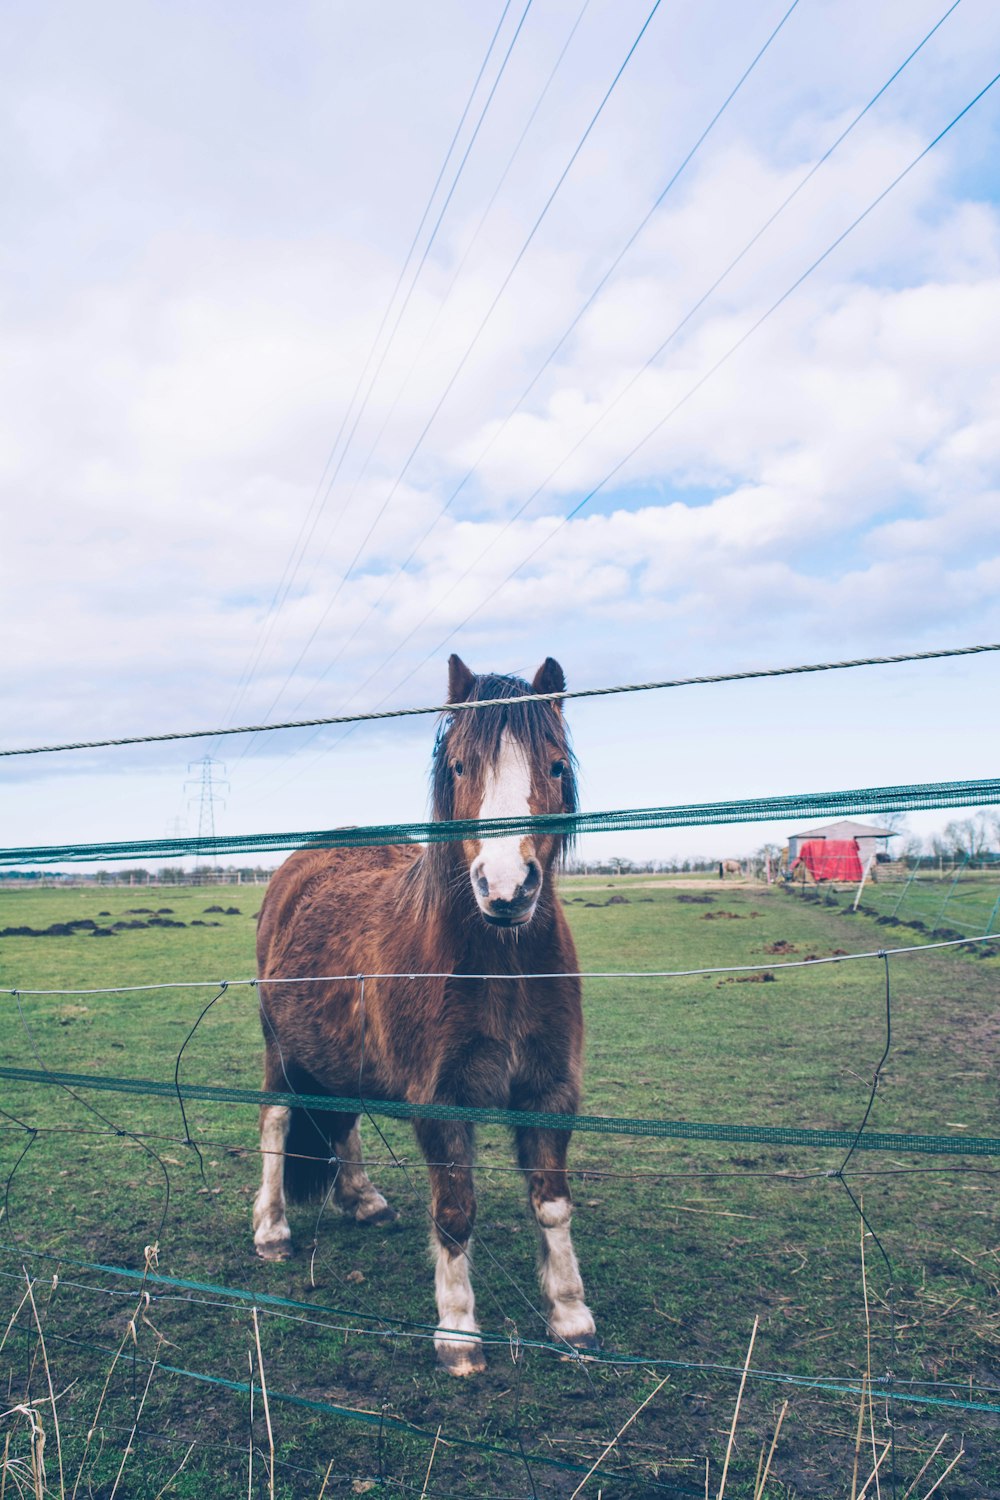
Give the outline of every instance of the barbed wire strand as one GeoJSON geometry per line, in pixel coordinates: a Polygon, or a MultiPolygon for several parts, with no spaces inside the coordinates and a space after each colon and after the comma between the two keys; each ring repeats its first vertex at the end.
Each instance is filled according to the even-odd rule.
{"type": "MultiPolygon", "coordinates": [[[[162,1285],[166,1290],[149,1292],[151,1303],[177,1301],[234,1311],[232,1303],[254,1304],[261,1316],[287,1317],[291,1321],[300,1321],[300,1314],[315,1314],[318,1318],[301,1317],[301,1322],[362,1337],[410,1339],[429,1343],[438,1330],[433,1324],[397,1317],[390,1319],[358,1309],[337,1308],[284,1297],[152,1272],[145,1280],[151,1289],[162,1285]],[[393,1327],[364,1327],[376,1323],[393,1323],[393,1327]],[[347,1323],[327,1320],[348,1319],[347,1323]],[[208,1299],[194,1294],[208,1294],[208,1299]]],[[[713,1361],[686,1361],[645,1354],[626,1354],[601,1350],[587,1355],[584,1362],[620,1370],[670,1368],[698,1373],[740,1377],[744,1365],[713,1361]]],[[[861,1394],[857,1374],[836,1372],[817,1376],[750,1365],[750,1378],[810,1388],[817,1385],[844,1394],[861,1394]]],[[[29,1247],[0,1244],[0,1249],[16,1254],[128,1280],[142,1280],[142,1273],[127,1267],[90,1261],[62,1252],[48,1252],[29,1247]]],[[[1000,1387],[975,1377],[970,1371],[946,1378],[893,1380],[894,1385],[918,1401],[922,1391],[972,1389],[987,1395],[1000,1395],[1000,1387]]],[[[562,1346],[543,1339],[521,1338],[523,1344],[564,1364],[567,1353],[562,1346]]],[[[481,1330],[482,1341],[497,1350],[510,1347],[510,1335],[506,1329],[481,1330]]],[[[79,1283],[79,1287],[96,1295],[134,1297],[134,1290],[79,1283]]],[[[21,1279],[17,1273],[0,1271],[0,1277],[14,1281],[21,1279]]],[[[72,1284],[60,1276],[60,1284],[72,1284]]]]}
{"type": "MultiPolygon", "coordinates": [[[[530,971],[513,976],[508,972],[454,973],[450,971],[372,971],[365,974],[365,979],[409,980],[422,979],[463,981],[577,978],[584,980],[651,980],[696,977],[803,968],[924,953],[939,950],[1000,942],[1000,932],[849,953],[826,955],[797,960],[762,960],[755,964],[710,966],[686,969],[640,970],[530,971]]],[[[353,972],[308,976],[291,976],[167,981],[123,986],[72,988],[31,988],[19,985],[14,989],[0,988],[0,995],[45,996],[71,996],[133,994],[171,989],[204,988],[255,988],[268,985],[290,985],[357,981],[359,974],[353,972]]]]}
{"type": "MultiPolygon", "coordinates": [[[[366,1314],[352,1310],[328,1310],[319,1305],[289,1302],[288,1307],[264,1305],[256,1307],[260,1316],[280,1318],[288,1322],[363,1338],[432,1341],[436,1328],[401,1319],[395,1329],[382,1329],[361,1326],[366,1314]],[[301,1315],[309,1311],[329,1316],[312,1318],[301,1315]],[[331,1316],[354,1321],[332,1322],[331,1316]]],[[[600,1353],[592,1357],[592,1363],[625,1370],[679,1366],[695,1373],[741,1375],[743,1367],[718,1363],[671,1361],[652,1356],[600,1353]]],[[[920,1391],[973,1389],[984,1395],[1000,1395],[1000,1386],[976,1379],[969,1371],[946,1379],[923,1380],[914,1378],[897,1379],[894,1384],[919,1397],[920,1391]]],[[[150,1291],[150,1303],[157,1306],[175,1302],[240,1315],[227,1288],[219,1287],[222,1298],[197,1296],[192,1293],[150,1291]]],[[[818,1379],[841,1384],[857,1380],[855,1373],[811,1376],[750,1366],[751,1378],[811,1385],[818,1379]]],[[[81,1282],[59,1275],[59,1286],[99,1296],[129,1300],[136,1296],[134,1289],[81,1282]]],[[[542,1340],[518,1339],[526,1347],[552,1355],[564,1363],[564,1351],[542,1340]]],[[[509,1345],[510,1335],[504,1331],[482,1331],[482,1340],[498,1350],[509,1345]]],[[[18,1254],[62,1263],[65,1256],[18,1247],[18,1254]]],[[[128,1268],[92,1264],[94,1270],[134,1275],[128,1268]]],[[[23,1283],[23,1272],[0,1271],[0,1279],[23,1283]]],[[[371,1322],[378,1321],[375,1315],[367,1315],[371,1322]]]]}
{"type": "MultiPolygon", "coordinates": [[[[866,1108],[860,1123],[851,1136],[847,1152],[839,1169],[827,1175],[838,1180],[861,1215],[864,1223],[874,1237],[885,1260],[890,1278],[890,1303],[894,1281],[892,1267],[881,1241],[872,1227],[845,1180],[845,1173],[856,1151],[865,1148],[863,1144],[866,1131],[874,1106],[881,1072],[887,1058],[891,1041],[891,994],[889,960],[889,950],[880,949],[873,953],[852,955],[832,955],[828,958],[796,961],[773,966],[790,968],[805,967],[822,962],[839,961],[864,957],[881,959],[885,969],[886,1014],[886,1038],[881,1060],[876,1068],[866,1108]]],[[[185,1048],[192,1039],[207,1011],[228,989],[226,982],[221,982],[218,992],[202,1010],[195,1024],[187,1034],[177,1056],[177,1064],[175,1068],[174,1087],[179,1100],[181,1099],[179,1072],[180,1058],[185,1048]]],[[[906,1399],[910,1393],[894,1390],[894,1370],[891,1366],[878,1381],[880,1397],[885,1397],[887,1414],[890,1412],[890,1403],[898,1399],[906,1399]]],[[[940,943],[913,945],[898,952],[925,952],[933,948],[946,948],[967,946],[976,941],[990,941],[1000,936],[987,934],[980,940],[966,938],[946,941],[940,943]]],[[[54,1073],[45,1067],[24,1016],[20,1001],[20,991],[11,991],[36,1058],[41,1064],[43,1075],[64,1087],[62,1076],[54,1073]]],[[[527,1466],[528,1460],[518,1427],[518,1449],[516,1455],[514,1450],[508,1450],[508,1457],[517,1457],[527,1466]]],[[[93,1110],[107,1126],[110,1134],[119,1135],[132,1133],[122,1131],[98,1111],[93,1110]]],[[[31,1133],[32,1144],[39,1134],[35,1128],[18,1121],[16,1116],[8,1116],[14,1125],[20,1125],[31,1133]]],[[[384,1430],[386,1415],[386,1403],[384,1399],[378,1416],[380,1435],[384,1430]]],[[[989,1404],[968,1402],[962,1402],[963,1409],[989,1410],[989,1404]]],[[[810,1380],[809,1383],[813,1389],[832,1389],[830,1382],[810,1380]]],[[[748,969],[759,970],[770,966],[765,964],[755,965],[728,966],[745,972],[748,969]]],[[[398,1165],[402,1166],[385,1137],[375,1125],[386,1147],[398,1165]]],[[[891,1339],[893,1349],[895,1342],[895,1334],[894,1307],[890,1306],[892,1325],[891,1339]]],[[[181,1102],[182,1119],[186,1138],[190,1139],[186,1115],[181,1102]]],[[[933,1398],[929,1399],[935,1404],[942,1405],[955,1404],[950,1402],[950,1398],[933,1398]]],[[[177,1370],[176,1373],[191,1376],[196,1379],[201,1378],[198,1372],[183,1371],[177,1370]]],[[[890,1417],[890,1444],[894,1445],[895,1437],[894,1425],[890,1417]]],[[[78,1102],[89,1108],[84,1101],[79,1099],[72,1089],[67,1088],[67,1092],[78,1102]]],[[[893,1447],[892,1470],[894,1487],[895,1485],[895,1452],[893,1447]]],[[[146,1149],[143,1141],[139,1137],[132,1135],[131,1138],[146,1149]]],[[[249,1291],[246,1295],[256,1303],[256,1294],[249,1291]]],[[[634,1474],[630,1459],[624,1455],[630,1471],[634,1474]]],[[[681,971],[673,971],[671,977],[682,977],[681,971]]],[[[361,1095],[363,1078],[359,1075],[359,1095],[361,1095]]],[[[214,1288],[215,1292],[226,1295],[226,1289],[214,1288]]],[[[366,1113],[372,1118],[367,1104],[362,1100],[366,1113]]],[[[221,1384],[234,1388],[232,1382],[220,1381],[221,1384]]],[[[144,1277],[148,1277],[150,1269],[147,1261],[144,1277]]],[[[667,972],[663,971],[655,977],[667,977],[667,972]]],[[[214,1382],[218,1377],[203,1377],[214,1382]]],[[[382,1471],[381,1448],[380,1446],[380,1472],[382,1471]]],[[[167,1189],[169,1193],[169,1174],[167,1174],[167,1189]]],[[[509,1334],[504,1342],[511,1343],[509,1334]]],[[[310,1305],[310,1312],[314,1313],[316,1309],[310,1305]]],[[[250,1392],[254,1389],[252,1382],[249,1388],[250,1392]]],[[[509,1273],[503,1272],[510,1281],[509,1273]]],[[[353,976],[356,981],[362,976],[353,976]]],[[[385,1336],[384,1331],[379,1331],[381,1336],[385,1336]]],[[[499,1270],[505,1269],[497,1263],[499,1270]]],[[[518,1336],[518,1344],[523,1342],[518,1336]]],[[[648,973],[645,977],[654,977],[648,973]]],[[[535,1482],[531,1478],[532,1488],[535,1482]]],[[[114,1268],[103,1268],[107,1271],[114,1268]]],[[[566,1352],[559,1349],[560,1354],[566,1352]]],[[[950,1387],[954,1388],[953,1381],[950,1387]]],[[[860,1394],[864,1395],[863,1388],[860,1394]]],[[[679,1364],[682,1362],[669,1362],[679,1364]]],[[[855,1391],[851,1394],[859,1394],[855,1391]]]]}
{"type": "Polygon", "coordinates": [[[1000,650],[1000,643],[988,643],[969,646],[778,667],[616,685],[543,694],[528,694],[510,698],[403,708],[391,708],[350,714],[228,727],[165,732],[0,749],[0,758],[166,742],[178,740],[374,722],[400,718],[471,712],[490,707],[531,702],[557,702],[695,686],[712,685],[885,665],[894,665],[989,653],[1000,650]]]}

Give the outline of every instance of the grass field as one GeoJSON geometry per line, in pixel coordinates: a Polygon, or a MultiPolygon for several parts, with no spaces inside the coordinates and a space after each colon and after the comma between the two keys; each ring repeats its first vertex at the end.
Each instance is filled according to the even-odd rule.
{"type": "MultiPolygon", "coordinates": [[[[405,1123],[361,1126],[373,1177],[402,1214],[392,1229],[361,1230],[331,1209],[293,1212],[298,1258],[265,1266],[253,1255],[248,1218],[258,1172],[254,1108],[187,1103],[193,1147],[186,1146],[176,1099],[4,1082],[0,1145],[7,1188],[2,1254],[5,1410],[26,1403],[45,1430],[46,1495],[61,1493],[48,1377],[56,1396],[65,1495],[179,1497],[269,1495],[272,1433],[275,1495],[361,1494],[377,1486],[417,1496],[570,1496],[639,1405],[665,1380],[581,1492],[608,1497],[718,1494],[752,1326],[760,1320],[726,1473],[725,1496],[748,1498],[786,1401],[765,1495],[847,1497],[863,1488],[895,1422],[899,1497],[947,1434],[912,1493],[922,1498],[963,1450],[934,1495],[964,1500],[1000,1494],[999,1418],[914,1398],[1000,1404],[1000,1260],[993,1158],[856,1152],[847,1178],[892,1266],[892,1281],[875,1239],[862,1240],[860,1216],[835,1172],[845,1150],[579,1134],[574,1138],[576,1248],[607,1355],[635,1356],[635,1363],[565,1361],[546,1346],[533,1265],[534,1238],[504,1129],[480,1131],[475,1282],[482,1327],[500,1338],[484,1377],[459,1383],[436,1369],[427,1331],[434,1321],[424,1174],[405,1123]],[[865,1409],[858,1449],[859,1398],[807,1382],[851,1386],[890,1367],[902,1399],[865,1409]],[[302,1303],[298,1311],[258,1305],[259,1340],[269,1404],[223,1382],[260,1381],[252,1305],[265,1292],[302,1303]],[[141,1269],[155,1241],[156,1273],[200,1286],[139,1285],[96,1265],[141,1269]]],[[[922,934],[776,890],[589,878],[562,882],[584,969],[645,969],[769,963],[766,974],[588,981],[587,1113],[737,1124],[857,1129],[886,1037],[882,960],[784,969],[782,961],[920,942],[922,934]]],[[[172,1081],[178,1052],[215,988],[127,992],[134,984],[250,977],[259,889],[24,890],[0,894],[1,1059],[3,1066],[172,1081]],[[2,929],[90,920],[102,931],[152,916],[184,926],[121,927],[111,935],[2,936],[2,929]],[[13,997],[8,991],[111,986],[126,994],[13,997]]],[[[996,1082],[1000,961],[954,950],[892,959],[893,1042],[868,1128],[956,1136],[1000,1136],[996,1082]]],[[[232,987],[211,1007],[183,1052],[182,1081],[259,1088],[261,1044],[253,989],[232,987]]],[[[5,1416],[7,1493],[33,1494],[29,1415],[5,1416]]],[[[882,1496],[891,1493],[887,1456],[878,1472],[882,1496]]]]}
{"type": "MultiPolygon", "coordinates": [[[[860,901],[867,913],[922,925],[914,930],[947,929],[956,934],[980,934],[1000,931],[1000,867],[983,869],[959,869],[939,874],[932,870],[918,870],[908,879],[865,884],[860,901]]],[[[840,902],[850,905],[855,900],[856,886],[840,889],[840,902]]]]}

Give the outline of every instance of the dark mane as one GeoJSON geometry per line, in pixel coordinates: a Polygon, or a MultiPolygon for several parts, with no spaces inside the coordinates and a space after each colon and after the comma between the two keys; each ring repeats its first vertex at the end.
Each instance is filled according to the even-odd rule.
{"type": "MultiPolygon", "coordinates": [[[[533,763],[549,756],[552,744],[567,766],[562,778],[563,810],[569,814],[578,811],[576,761],[562,713],[550,702],[501,703],[475,710],[464,710],[444,715],[438,727],[431,765],[431,814],[433,821],[451,821],[454,816],[454,778],[449,762],[449,748],[454,748],[453,735],[458,736],[465,754],[473,753],[489,761],[496,758],[504,730],[509,729],[533,763]]],[[[401,887],[401,898],[415,903],[425,915],[437,903],[450,902],[455,894],[466,895],[466,879],[454,879],[451,843],[430,843],[412,867],[401,887]]],[[[485,673],[475,677],[466,702],[481,702],[493,699],[514,699],[533,694],[534,688],[522,678],[485,673]]],[[[557,858],[563,861],[575,842],[573,832],[559,836],[557,858]]]]}
{"type": "MultiPolygon", "coordinates": [[[[552,744],[567,765],[562,780],[564,812],[572,813],[577,811],[576,761],[562,714],[552,702],[501,702],[476,710],[466,709],[445,716],[439,725],[433,753],[431,777],[433,821],[445,821],[453,819],[453,775],[449,764],[448,747],[455,742],[461,745],[464,754],[476,754],[489,763],[496,759],[504,730],[508,728],[512,736],[525,750],[530,763],[534,764],[549,756],[552,744]]],[[[466,701],[475,703],[498,699],[515,699],[532,694],[534,690],[528,682],[515,676],[484,674],[476,676],[466,701]]]]}

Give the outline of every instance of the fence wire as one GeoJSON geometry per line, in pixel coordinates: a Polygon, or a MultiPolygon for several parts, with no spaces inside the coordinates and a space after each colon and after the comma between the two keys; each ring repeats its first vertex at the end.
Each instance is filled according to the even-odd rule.
{"type": "MultiPolygon", "coordinates": [[[[839,1164],[797,1178],[830,1183],[845,1194],[883,1260],[886,1275],[882,1298],[891,1324],[884,1359],[868,1378],[663,1357],[659,1354],[603,1352],[585,1358],[550,1340],[523,1336],[510,1314],[510,1294],[518,1287],[487,1240],[484,1246],[494,1275],[484,1283],[500,1320],[482,1334],[485,1345],[510,1352],[519,1383],[526,1353],[548,1360],[571,1360],[588,1380],[595,1410],[612,1410],[593,1382],[597,1372],[684,1372],[694,1377],[748,1380],[753,1387],[809,1391],[828,1399],[875,1400],[885,1409],[890,1458],[886,1486],[896,1492],[896,1410],[968,1412],[990,1419],[1000,1417],[1000,1389],[966,1372],[930,1382],[898,1376],[896,1272],[884,1242],[854,1187],[867,1169],[855,1163],[858,1153],[907,1152],[968,1158],[956,1170],[990,1172],[967,1160],[1000,1156],[1000,1138],[920,1135],[872,1130],[870,1121],[893,1040],[892,961],[905,956],[1000,942],[1000,934],[983,936],[768,964],[712,966],[695,970],[585,971],[584,978],[657,980],[814,967],[820,964],[876,962],[884,977],[883,1046],[861,1118],[852,1130],[828,1130],[605,1116],[572,1116],[414,1104],[367,1098],[362,1087],[355,1098],[269,1092],[183,1082],[180,1065],[206,1014],[234,988],[256,989],[255,980],[160,982],[154,985],[78,989],[6,991],[39,1067],[0,1066],[0,1076],[10,1082],[63,1091],[101,1122],[89,1130],[96,1139],[126,1139],[147,1153],[163,1174],[163,1193],[153,1240],[142,1269],[20,1244],[9,1211],[12,1186],[35,1142],[62,1129],[80,1135],[79,1128],[38,1126],[5,1111],[9,1130],[26,1139],[5,1183],[6,1222],[15,1235],[0,1245],[6,1255],[34,1264],[44,1260],[58,1269],[74,1266],[79,1276],[62,1284],[86,1296],[127,1298],[129,1283],[138,1291],[148,1312],[174,1301],[240,1316],[240,1310],[301,1327],[368,1341],[395,1352],[399,1340],[431,1341],[435,1326],[404,1318],[266,1293],[255,1288],[169,1275],[158,1269],[156,1250],[170,1204],[171,1176],[163,1142],[190,1147],[197,1155],[201,1179],[207,1189],[202,1152],[211,1142],[193,1137],[184,1101],[217,1105],[285,1103],[309,1109],[338,1109],[398,1119],[451,1118],[486,1124],[563,1128],[588,1133],[794,1146],[841,1151],[839,1164]],[[47,1066],[22,1002],[32,997],[157,993],[210,986],[214,992],[177,1050],[172,1081],[57,1071],[47,1066]],[[141,1095],[176,1102],[181,1115],[181,1133],[171,1137],[123,1127],[82,1097],[82,1092],[141,1095]],[[81,1283],[79,1274],[106,1280],[81,1283]]],[[[624,1484],[642,1483],[648,1491],[686,1496],[704,1493],[679,1481],[657,1479],[620,1441],[616,1462],[597,1464],[526,1449],[518,1422],[513,1445],[442,1433],[392,1414],[386,1397],[370,1409],[269,1388],[270,1401],[376,1429],[381,1473],[385,1435],[393,1432],[426,1444],[441,1441],[491,1458],[624,1484]]],[[[242,1380],[164,1360],[159,1345],[154,1358],[131,1351],[133,1372],[158,1370],[196,1386],[214,1387],[250,1401],[264,1399],[264,1381],[242,1380]]],[[[443,976],[295,976],[304,985],[443,976]]],[[[46,1336],[112,1359],[113,1348],[51,1332],[46,1336]]],[[[383,1135],[387,1163],[403,1172],[411,1189],[429,1213],[409,1174],[410,1162],[398,1158],[383,1135]]],[[[14,1320],[22,1338],[30,1342],[32,1329],[14,1320]]],[[[884,1171],[946,1170],[893,1166],[884,1171]]],[[[762,1175],[795,1179],[797,1174],[777,1172],[762,1175]]],[[[43,1284],[37,1271],[30,1284],[43,1284]]]]}

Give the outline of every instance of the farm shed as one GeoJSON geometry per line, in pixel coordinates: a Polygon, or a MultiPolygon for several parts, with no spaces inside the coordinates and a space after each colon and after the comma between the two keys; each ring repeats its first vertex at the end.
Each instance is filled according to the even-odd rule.
{"type": "Polygon", "coordinates": [[[850,819],[846,819],[797,833],[788,838],[788,867],[792,866],[799,855],[803,844],[817,840],[842,841],[856,841],[861,865],[863,869],[871,856],[888,851],[888,841],[895,835],[889,830],[850,819]]]}

